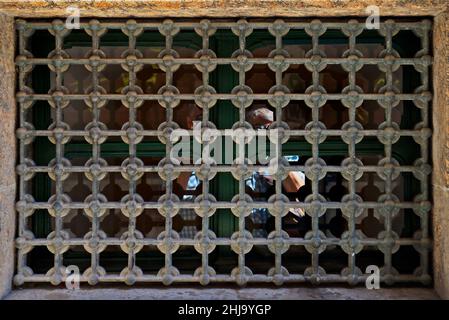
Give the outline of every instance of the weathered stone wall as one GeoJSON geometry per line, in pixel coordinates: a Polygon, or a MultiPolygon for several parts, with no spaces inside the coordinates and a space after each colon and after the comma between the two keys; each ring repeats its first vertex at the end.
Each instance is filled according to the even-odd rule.
{"type": "Polygon", "coordinates": [[[365,10],[368,5],[377,5],[385,15],[395,16],[418,15],[435,15],[439,12],[443,12],[447,4],[447,0],[286,0],[151,0],[147,1],[137,0],[84,0],[80,1],[68,0],[22,0],[18,1],[0,0],[0,10],[10,15],[26,17],[44,17],[65,16],[67,6],[76,5],[81,9],[81,15],[105,17],[207,17],[239,16],[246,17],[256,16],[260,17],[289,16],[347,16],[351,15],[360,16],[366,15],[365,10]]]}
{"type": "Polygon", "coordinates": [[[16,182],[14,173],[15,169],[16,153],[15,125],[16,111],[16,107],[14,97],[15,72],[14,63],[14,37],[13,18],[0,14],[0,120],[0,298],[6,293],[10,291],[14,269],[14,247],[15,225],[15,212],[16,182]]]}
{"type": "Polygon", "coordinates": [[[449,19],[449,10],[444,14],[440,14],[435,18],[434,37],[434,49],[435,61],[433,69],[434,71],[434,86],[435,96],[433,106],[433,142],[432,146],[433,154],[433,177],[432,181],[433,201],[433,230],[434,246],[433,250],[434,274],[434,280],[435,288],[441,297],[449,299],[449,61],[449,24],[447,20],[449,19]]]}

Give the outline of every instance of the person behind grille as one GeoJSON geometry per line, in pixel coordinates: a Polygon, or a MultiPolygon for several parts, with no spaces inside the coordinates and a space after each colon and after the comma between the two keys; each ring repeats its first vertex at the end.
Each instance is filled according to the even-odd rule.
{"type": "MultiPolygon", "coordinates": [[[[304,173],[297,171],[290,171],[282,183],[282,193],[286,195],[290,201],[304,201],[305,197],[311,193],[310,184],[306,184],[306,179],[304,173]]],[[[254,172],[251,177],[247,180],[246,184],[249,192],[253,194],[256,200],[266,201],[271,195],[275,194],[275,187],[273,175],[258,172],[254,172]]],[[[274,120],[274,113],[268,107],[257,107],[249,110],[246,115],[248,121],[256,129],[266,129],[274,120]]],[[[254,235],[265,236],[274,229],[274,217],[269,213],[267,209],[253,209],[251,218],[255,224],[264,226],[264,228],[253,231],[254,235]]],[[[296,224],[297,233],[304,234],[310,229],[310,217],[306,216],[304,212],[301,208],[290,208],[288,215],[283,218],[283,225],[286,220],[293,220],[296,224]]]]}

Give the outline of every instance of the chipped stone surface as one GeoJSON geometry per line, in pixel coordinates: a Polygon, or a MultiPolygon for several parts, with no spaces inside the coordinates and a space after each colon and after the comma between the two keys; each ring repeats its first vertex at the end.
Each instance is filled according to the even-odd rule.
{"type": "Polygon", "coordinates": [[[44,17],[66,16],[66,7],[76,5],[80,8],[82,16],[113,17],[213,17],[232,17],[237,16],[252,17],[295,16],[293,17],[333,16],[338,15],[342,16],[357,15],[362,16],[366,15],[365,8],[370,5],[378,5],[388,16],[421,15],[435,15],[443,11],[447,4],[447,0],[321,0],[238,0],[154,0],[150,1],[132,0],[115,1],[107,0],[60,1],[40,0],[24,0],[18,1],[0,0],[0,10],[8,14],[23,17],[44,17]]]}
{"type": "Polygon", "coordinates": [[[436,17],[435,22],[434,37],[433,41],[434,45],[435,59],[433,68],[434,72],[433,77],[435,97],[433,103],[433,141],[432,146],[433,168],[432,184],[433,200],[433,212],[432,219],[434,243],[433,253],[434,275],[435,288],[441,297],[449,300],[449,57],[449,10],[447,12],[436,17]]]}
{"type": "Polygon", "coordinates": [[[15,139],[15,125],[16,111],[14,95],[15,72],[14,63],[14,39],[13,18],[0,14],[0,58],[0,168],[0,298],[10,291],[14,267],[14,250],[15,222],[15,209],[16,183],[14,174],[15,168],[16,140],[15,139]]]}
{"type": "Polygon", "coordinates": [[[72,291],[64,289],[35,289],[15,290],[5,299],[12,300],[95,300],[102,299],[127,300],[163,300],[170,299],[179,300],[183,299],[202,300],[303,300],[324,300],[328,299],[345,300],[352,299],[356,300],[367,299],[421,299],[426,300],[439,298],[433,289],[402,288],[371,290],[363,288],[312,288],[308,287],[294,288],[218,288],[188,288],[184,287],[154,288],[146,289],[142,288],[134,289],[113,289],[109,288],[81,289],[76,291],[72,291]]]}

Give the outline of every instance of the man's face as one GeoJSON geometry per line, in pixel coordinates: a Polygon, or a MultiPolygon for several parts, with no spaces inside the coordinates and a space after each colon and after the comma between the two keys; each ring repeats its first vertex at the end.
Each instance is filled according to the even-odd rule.
{"type": "Polygon", "coordinates": [[[248,118],[248,122],[255,128],[265,128],[269,126],[274,120],[274,112],[265,107],[261,107],[256,109],[249,111],[247,116],[248,118]]]}

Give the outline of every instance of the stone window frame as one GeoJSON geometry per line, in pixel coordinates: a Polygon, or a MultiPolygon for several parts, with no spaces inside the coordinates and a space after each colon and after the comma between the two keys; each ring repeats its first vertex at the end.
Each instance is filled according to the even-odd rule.
{"type": "Polygon", "coordinates": [[[16,212],[15,208],[17,177],[14,173],[16,166],[16,139],[15,135],[17,112],[15,97],[15,38],[14,19],[19,18],[51,18],[67,16],[66,8],[75,5],[80,9],[82,17],[137,18],[154,18],[171,17],[175,18],[210,17],[258,17],[262,18],[285,17],[366,17],[365,9],[370,5],[378,5],[381,13],[385,12],[387,16],[407,17],[431,17],[433,21],[433,47],[434,63],[432,76],[434,95],[432,106],[432,158],[433,164],[432,183],[432,197],[433,205],[432,216],[434,289],[441,298],[449,299],[449,210],[446,205],[449,201],[449,17],[449,7],[446,0],[385,0],[381,2],[373,0],[292,0],[288,2],[273,0],[216,0],[212,1],[200,0],[160,0],[144,2],[137,0],[107,1],[96,0],[74,1],[55,1],[33,0],[14,1],[0,0],[0,73],[1,77],[0,86],[0,298],[4,297],[13,290],[12,283],[15,266],[15,249],[14,242],[16,226],[16,212]]]}

